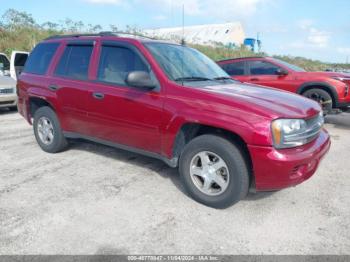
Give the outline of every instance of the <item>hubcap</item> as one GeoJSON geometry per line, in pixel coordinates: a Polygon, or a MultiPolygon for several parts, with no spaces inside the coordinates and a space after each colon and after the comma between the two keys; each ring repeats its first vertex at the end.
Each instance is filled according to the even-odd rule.
{"type": "Polygon", "coordinates": [[[327,107],[327,105],[332,103],[332,100],[328,100],[323,96],[320,94],[316,92],[314,92],[309,94],[308,93],[307,98],[308,98],[313,100],[317,102],[321,105],[321,106],[324,111],[327,107]]]}
{"type": "Polygon", "coordinates": [[[38,135],[42,143],[46,144],[44,145],[49,145],[53,142],[54,136],[54,129],[51,120],[45,117],[41,117],[38,121],[37,127],[38,135]]]}
{"type": "Polygon", "coordinates": [[[198,153],[192,158],[190,168],[190,175],[193,182],[198,189],[205,194],[210,196],[223,194],[222,193],[226,190],[229,183],[229,171],[227,166],[224,160],[216,154],[208,151],[203,151],[198,153]]]}

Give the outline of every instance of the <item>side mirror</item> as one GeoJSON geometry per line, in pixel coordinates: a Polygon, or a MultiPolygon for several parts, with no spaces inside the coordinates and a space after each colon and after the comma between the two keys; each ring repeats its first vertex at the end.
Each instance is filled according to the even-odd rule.
{"type": "Polygon", "coordinates": [[[156,84],[154,80],[153,81],[149,73],[144,71],[132,71],[127,75],[126,82],[129,85],[133,87],[148,89],[152,89],[156,87],[156,84]]]}
{"type": "Polygon", "coordinates": [[[288,71],[284,69],[280,68],[276,70],[276,74],[282,76],[288,75],[288,71]]]}

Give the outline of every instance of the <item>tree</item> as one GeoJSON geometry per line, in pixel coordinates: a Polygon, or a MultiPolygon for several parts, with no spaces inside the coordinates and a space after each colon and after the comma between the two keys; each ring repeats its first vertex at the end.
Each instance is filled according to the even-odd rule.
{"type": "Polygon", "coordinates": [[[102,26],[100,25],[96,25],[88,24],[87,32],[88,31],[90,33],[97,33],[101,31],[102,31],[102,26]]]}
{"type": "Polygon", "coordinates": [[[1,19],[1,23],[4,28],[8,30],[15,30],[16,28],[25,27],[30,27],[32,28],[36,26],[36,23],[31,14],[29,14],[26,12],[21,12],[14,9],[9,9],[2,15],[1,19]]]}
{"type": "Polygon", "coordinates": [[[111,31],[114,32],[118,32],[118,27],[114,25],[111,24],[110,27],[111,31]]]}

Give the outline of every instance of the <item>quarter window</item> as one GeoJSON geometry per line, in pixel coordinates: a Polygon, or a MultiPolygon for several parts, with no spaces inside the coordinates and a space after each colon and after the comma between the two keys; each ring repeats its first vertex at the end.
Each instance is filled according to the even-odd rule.
{"type": "Polygon", "coordinates": [[[42,75],[46,74],[47,71],[51,61],[59,45],[59,43],[41,43],[43,44],[38,44],[34,49],[29,56],[29,57],[25,64],[24,72],[35,74],[42,75]]]}
{"type": "Polygon", "coordinates": [[[263,61],[249,61],[248,63],[250,70],[250,74],[253,75],[277,75],[277,71],[279,68],[279,67],[271,63],[263,61]]]}
{"type": "Polygon", "coordinates": [[[126,85],[125,81],[129,72],[136,71],[143,71],[150,72],[149,68],[143,61],[137,53],[128,48],[115,46],[102,46],[97,78],[100,81],[112,83],[120,85],[126,85]]]}
{"type": "Polygon", "coordinates": [[[93,49],[93,45],[68,45],[65,49],[63,54],[55,71],[55,75],[76,79],[82,80],[86,80],[88,77],[88,72],[90,59],[93,49]]]}

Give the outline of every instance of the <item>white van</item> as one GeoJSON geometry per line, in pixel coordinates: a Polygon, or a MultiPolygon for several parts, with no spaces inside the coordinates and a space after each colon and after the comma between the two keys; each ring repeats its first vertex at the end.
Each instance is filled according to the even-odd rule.
{"type": "Polygon", "coordinates": [[[17,79],[22,71],[29,54],[28,52],[14,51],[11,55],[11,59],[10,61],[4,53],[0,53],[0,108],[7,107],[13,110],[17,110],[17,102],[16,85],[17,79]]]}
{"type": "Polygon", "coordinates": [[[10,61],[4,53],[0,53],[0,75],[7,75],[11,76],[16,81],[18,77],[22,71],[24,67],[26,61],[29,55],[29,53],[28,52],[18,51],[13,51],[11,55],[11,59],[10,61]]]}

